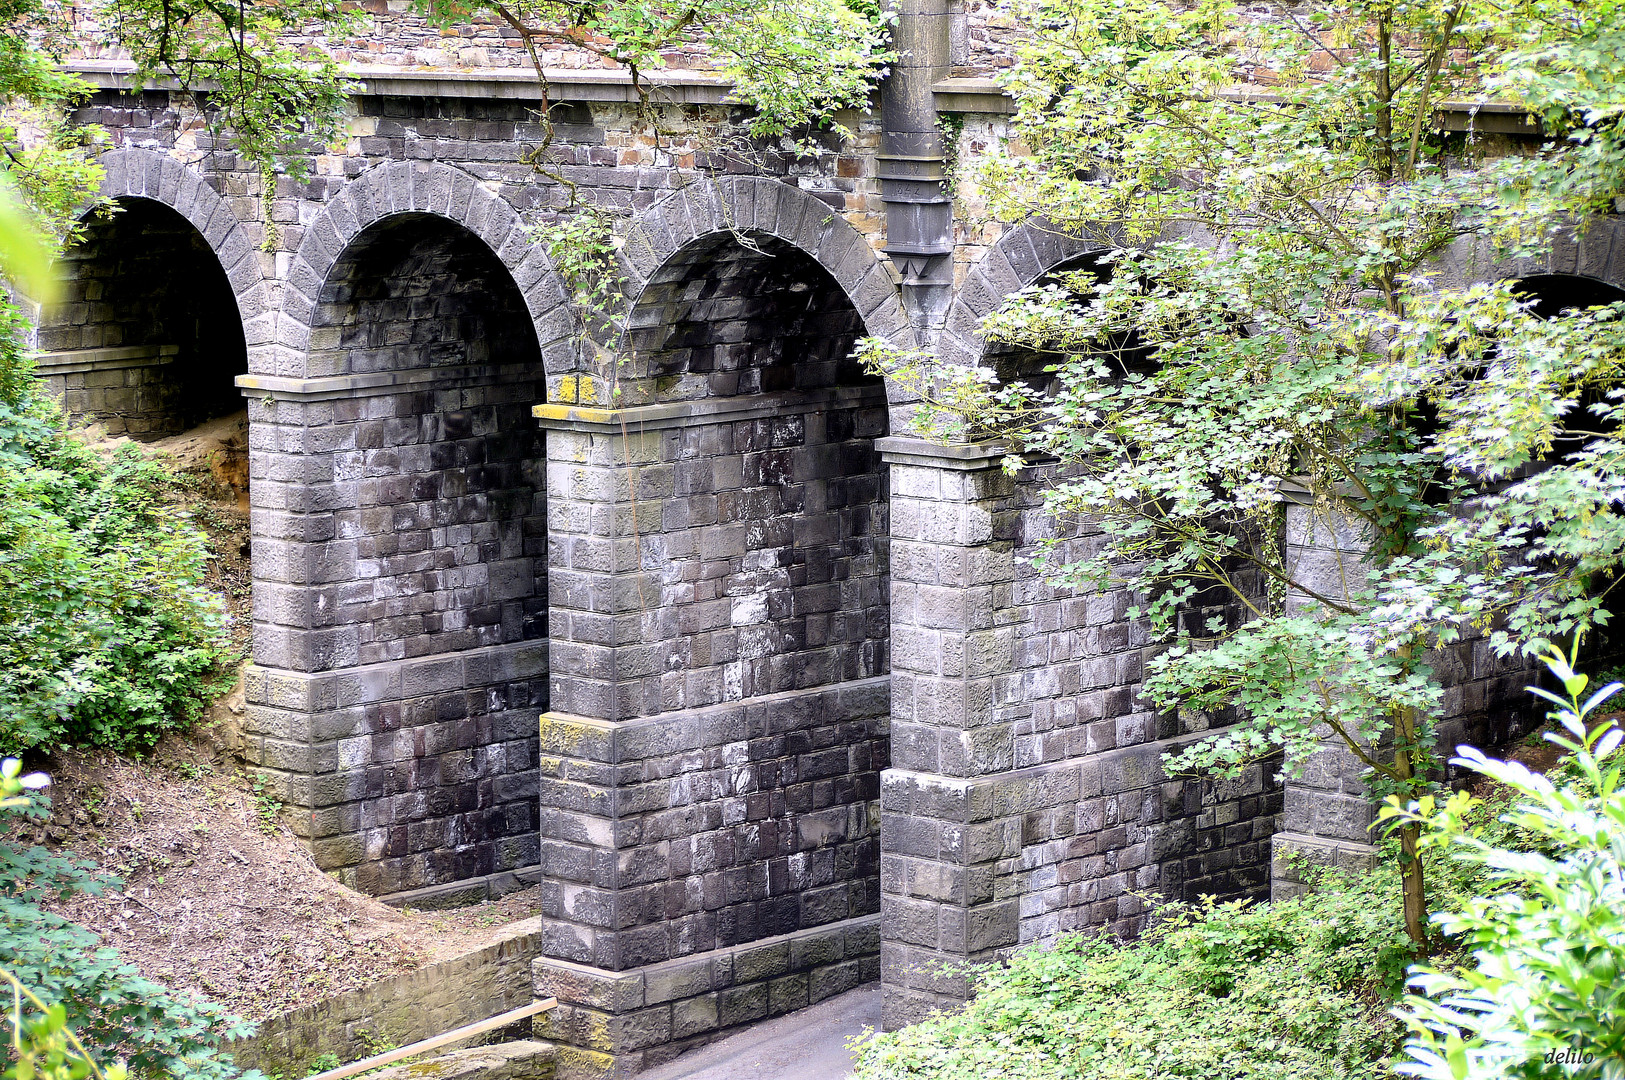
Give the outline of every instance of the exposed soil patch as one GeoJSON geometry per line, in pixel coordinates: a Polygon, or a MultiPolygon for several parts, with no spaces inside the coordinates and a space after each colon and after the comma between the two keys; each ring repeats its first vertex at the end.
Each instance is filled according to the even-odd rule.
{"type": "MultiPolygon", "coordinates": [[[[505,926],[540,913],[540,887],[456,911],[399,911],[325,877],[281,821],[279,808],[239,770],[235,754],[237,723],[244,710],[241,686],[215,703],[191,736],[167,736],[151,756],[137,762],[100,751],[67,751],[27,765],[52,774],[52,817],[30,829],[29,839],[94,861],[124,884],[101,897],[74,897],[57,911],[96,932],[148,977],[179,990],[194,990],[250,1019],[262,1019],[432,962],[478,949],[502,936],[505,926]]],[[[233,645],[245,657],[251,647],[251,584],[246,411],[137,448],[166,462],[182,502],[211,540],[208,586],[226,598],[233,616],[233,645]]],[[[94,448],[108,453],[130,441],[92,424],[74,434],[94,448]]]]}
{"type": "MultiPolygon", "coordinates": [[[[1518,762],[1534,773],[1544,775],[1552,772],[1569,752],[1546,738],[1546,734],[1556,732],[1567,738],[1573,738],[1554,721],[1549,721],[1513,743],[1487,751],[1491,757],[1518,762]]],[[[1466,788],[1479,798],[1505,794],[1509,789],[1487,776],[1472,773],[1466,788]]],[[[1625,712],[1618,711],[1592,717],[1589,726],[1594,732],[1598,727],[1613,725],[1625,726],[1625,712]]]]}
{"type": "MultiPolygon", "coordinates": [[[[258,796],[218,741],[166,739],[148,760],[137,762],[100,752],[65,752],[40,764],[54,776],[52,816],[36,833],[50,848],[69,848],[124,880],[123,890],[99,898],[77,897],[57,907],[61,914],[96,931],[145,975],[176,989],[196,991],[251,1019],[263,1018],[441,959],[472,951],[499,938],[506,924],[538,914],[541,889],[532,888],[497,901],[447,912],[400,911],[345,888],[320,872],[292,835],[279,823],[276,806],[258,796]]],[[[204,735],[219,735],[219,724],[203,728],[204,735]]]]}

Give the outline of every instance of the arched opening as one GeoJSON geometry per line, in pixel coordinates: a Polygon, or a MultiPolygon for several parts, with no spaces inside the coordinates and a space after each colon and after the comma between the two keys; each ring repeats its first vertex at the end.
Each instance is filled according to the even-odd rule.
{"type": "Polygon", "coordinates": [[[725,233],[702,238],[678,253],[652,277],[634,309],[630,368],[644,401],[712,400],[720,423],[711,433],[699,425],[684,434],[686,463],[679,465],[679,491],[692,492],[686,530],[690,539],[668,563],[665,604],[702,603],[715,596],[730,602],[728,638],[737,640],[737,659],[728,661],[674,625],[675,662],[690,673],[722,664],[717,676],[682,696],[688,707],[874,677],[887,672],[886,479],[872,442],[887,432],[883,386],[850,356],[863,322],[842,288],[816,260],[774,235],[725,233]],[[767,413],[735,420],[741,410],[767,413]]]}
{"type": "Polygon", "coordinates": [[[227,598],[233,617],[233,646],[247,652],[251,630],[248,419],[235,379],[247,371],[245,336],[235,294],[215,252],[195,226],[168,204],[130,195],[87,217],[81,239],[60,257],[60,297],[41,311],[36,372],[73,425],[93,425],[109,435],[137,440],[163,459],[211,539],[208,585],[227,598]]]}
{"type": "MultiPolygon", "coordinates": [[[[1002,384],[1023,383],[1034,390],[1053,394],[1058,387],[1057,375],[1050,369],[1078,353],[1077,349],[1053,342],[1038,341],[1017,343],[996,341],[987,343],[983,355],[983,365],[993,369],[1002,384]]],[[[1086,304],[1095,286],[1111,281],[1113,268],[1103,252],[1093,252],[1072,258],[1052,268],[1033,282],[1030,288],[1057,294],[1073,306],[1086,304]]],[[[1144,345],[1138,333],[1130,331],[1091,344],[1087,354],[1103,363],[1112,377],[1121,378],[1136,373],[1146,374],[1155,369],[1153,351],[1144,345]]]]}
{"type": "Polygon", "coordinates": [[[848,357],[864,323],[843,288],[813,256],[771,235],[720,233],[689,242],[653,274],[633,305],[614,419],[562,415],[547,436],[554,475],[553,707],[542,736],[566,758],[562,775],[602,776],[603,839],[579,829],[580,797],[562,786],[543,786],[543,843],[560,851],[549,872],[563,899],[548,930],[552,956],[622,970],[866,916],[879,908],[878,777],[888,760],[889,568],[887,481],[874,441],[887,433],[884,386],[848,357]],[[622,865],[615,921],[603,921],[609,896],[571,870],[601,860],[622,865]],[[624,734],[619,753],[644,757],[638,770],[601,768],[598,748],[605,725],[624,734]]]}
{"type": "Polygon", "coordinates": [[[215,254],[199,231],[175,210],[154,200],[129,196],[115,200],[112,213],[90,219],[83,239],[63,256],[64,282],[61,299],[43,311],[39,331],[39,372],[60,395],[70,419],[99,422],[111,433],[151,442],[243,410],[235,378],[247,371],[245,339],[233,290],[215,254]]]}
{"type": "Polygon", "coordinates": [[[856,309],[834,278],[810,256],[773,235],[720,233],[697,240],[672,257],[650,279],[637,303],[628,340],[634,371],[643,377],[637,388],[645,400],[668,401],[849,386],[879,386],[879,381],[851,357],[852,347],[864,330],[856,309]]]}
{"type": "MultiPolygon", "coordinates": [[[[1541,274],[1521,278],[1512,286],[1515,294],[1530,303],[1529,311],[1539,319],[1559,319],[1590,309],[1625,302],[1625,289],[1594,278],[1570,274],[1541,274]]],[[[1557,438],[1538,462],[1527,467],[1532,470],[1549,466],[1580,450],[1596,436],[1577,433],[1586,430],[1601,434],[1612,433],[1617,425],[1589,413],[1590,407],[1603,400],[1606,390],[1594,386],[1578,396],[1564,422],[1577,431],[1557,438]]],[[[1490,718],[1486,739],[1503,742],[1508,734],[1521,733],[1517,722],[1527,710],[1527,694],[1523,688],[1541,673],[1502,664],[1510,668],[1497,692],[1489,698],[1490,718]],[[1510,723],[1503,714],[1514,714],[1510,723]]],[[[1604,674],[1625,665],[1625,635],[1612,623],[1596,628],[1583,643],[1584,668],[1602,683],[1604,674]]],[[[1590,587],[1598,593],[1608,588],[1610,582],[1593,580],[1590,587]]]]}
{"type": "MultiPolygon", "coordinates": [[[[1041,559],[1054,568],[1094,559],[1105,541],[1098,527],[1086,517],[1054,514],[1045,494],[1085,474],[1086,464],[1031,454],[1014,479],[1004,531],[1013,543],[1012,611],[998,614],[1011,623],[1016,643],[1004,697],[1029,718],[1015,730],[1014,768],[1144,754],[1147,760],[1237,721],[1234,711],[1159,710],[1141,694],[1148,638],[1145,622],[1129,613],[1147,600],[1120,583],[1108,590],[1064,585],[1038,565],[1041,559]]],[[[1149,770],[1138,777],[1122,772],[1119,791],[1103,802],[1086,797],[1052,821],[1021,822],[1019,856],[994,865],[996,895],[1024,895],[1019,923],[1019,943],[1030,944],[1070,931],[1104,929],[1137,934],[1143,910],[1110,898],[1139,888],[1171,900],[1256,898],[1268,894],[1270,838],[1283,802],[1278,759],[1266,757],[1229,782],[1149,770]],[[1132,882],[1101,867],[1133,866],[1132,882]],[[1067,881],[1086,882],[1085,888],[1067,890],[1067,881]]],[[[1160,369],[1156,351],[1135,328],[1094,338],[1060,318],[1020,341],[987,340],[979,361],[1004,386],[1024,386],[1042,399],[1066,391],[1059,368],[1078,360],[1092,363],[1107,384],[1118,388],[1160,369]]],[[[1120,269],[1100,250],[1071,257],[1038,276],[1029,287],[1062,311],[1081,312],[1120,269]]],[[[1181,628],[1199,638],[1246,621],[1249,605],[1224,584],[1206,581],[1177,610],[1181,628]]],[[[1226,568],[1230,580],[1253,598],[1265,592],[1266,583],[1239,554],[1226,568]]],[[[1257,528],[1235,532],[1240,542],[1261,545],[1272,541],[1257,528]]]]}
{"type": "Polygon", "coordinates": [[[1516,295],[1531,302],[1531,312],[1539,318],[1555,318],[1569,311],[1582,310],[1625,301],[1625,290],[1594,278],[1565,274],[1530,275],[1518,280],[1512,289],[1516,295]]]}
{"type": "Polygon", "coordinates": [[[529,416],[543,371],[536,336],[522,296],[507,269],[479,239],[456,223],[422,213],[388,217],[357,236],[333,267],[322,288],[312,322],[310,362],[312,375],[397,375],[376,384],[382,393],[357,392],[363,402],[355,427],[356,531],[365,538],[361,574],[371,585],[351,613],[358,619],[356,661],[362,664],[546,637],[544,468],[539,434],[529,416]]]}
{"type": "MultiPolygon", "coordinates": [[[[1541,320],[1561,319],[1587,310],[1625,301],[1625,290],[1596,279],[1576,275],[1548,274],[1520,278],[1513,286],[1514,294],[1529,303],[1529,313],[1541,320]]],[[[1567,415],[1567,424],[1581,430],[1596,429],[1597,422],[1589,409],[1603,400],[1604,390],[1594,387],[1581,395],[1567,415]]],[[[1559,436],[1541,460],[1546,463],[1556,462],[1581,449],[1590,438],[1576,433],[1559,436]]],[[[1612,430],[1611,423],[1597,430],[1612,430]]]]}
{"type": "MultiPolygon", "coordinates": [[[[536,862],[536,717],[546,706],[546,677],[531,658],[544,658],[547,623],[545,467],[542,439],[529,410],[543,395],[543,368],[533,323],[513,276],[482,240],[455,222],[427,213],[388,216],[357,235],[328,272],[313,313],[309,362],[312,376],[355,376],[354,384],[315,421],[321,445],[304,443],[319,567],[309,591],[313,609],[291,611],[288,631],[311,643],[299,659],[311,672],[361,666],[372,695],[352,723],[354,787],[344,798],[358,800],[360,848],[316,846],[318,862],[354,868],[352,885],[375,894],[388,894],[514,870],[536,862]]],[[[290,437],[309,438],[298,414],[289,415],[290,437]]],[[[280,407],[267,411],[268,438],[282,421],[280,407]]],[[[266,605],[266,618],[283,619],[282,610],[266,605]]]]}

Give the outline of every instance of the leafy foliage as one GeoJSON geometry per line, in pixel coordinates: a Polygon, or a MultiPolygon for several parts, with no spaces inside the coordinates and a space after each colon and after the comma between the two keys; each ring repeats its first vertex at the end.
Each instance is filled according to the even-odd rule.
{"type": "Polygon", "coordinates": [[[649,98],[648,74],[665,66],[665,55],[677,48],[695,43],[714,56],[721,74],[734,81],[734,95],[752,110],[746,124],[758,136],[781,136],[809,124],[829,124],[839,110],[864,107],[890,55],[885,48],[887,21],[875,5],[848,4],[839,0],[703,0],[674,4],[637,0],[584,4],[545,0],[418,0],[421,9],[440,24],[464,21],[489,10],[520,35],[545,90],[548,78],[540,53],[546,46],[564,44],[587,50],[629,70],[646,104],[649,98]]]}
{"type": "MultiPolygon", "coordinates": [[[[52,895],[97,894],[120,883],[96,873],[91,864],[11,842],[0,842],[0,967],[25,989],[38,1012],[29,1016],[19,1000],[12,1009],[13,1049],[19,1059],[5,1075],[21,1080],[31,1075],[84,1077],[95,1069],[112,1077],[121,1067],[137,1079],[226,1080],[240,1075],[216,1049],[221,1040],[249,1033],[253,1029],[210,1003],[174,995],[162,986],[141,977],[94,933],[40,908],[41,901],[52,895]]],[[[22,777],[15,757],[0,765],[0,820],[45,816],[46,803],[26,791],[43,786],[41,774],[22,777]]]]}
{"type": "Polygon", "coordinates": [[[1432,1080],[1549,1076],[1559,1063],[1565,1076],[1614,1077],[1625,1054],[1625,801],[1618,750],[1625,735],[1615,722],[1592,723],[1601,705],[1622,688],[1615,682],[1583,698],[1589,679],[1573,670],[1570,659],[1554,653],[1545,659],[1564,686],[1565,696],[1534,690],[1556,703],[1564,733],[1546,737],[1571,753],[1558,783],[1515,762],[1497,761],[1464,747],[1456,763],[1495,779],[1517,795],[1500,819],[1529,841],[1514,847],[1483,833],[1474,818],[1474,799],[1461,792],[1440,803],[1427,798],[1405,808],[1396,798],[1382,809],[1385,817],[1416,820],[1426,827],[1425,846],[1449,850],[1457,860],[1484,872],[1489,889],[1434,918],[1471,951],[1472,966],[1453,970],[1419,967],[1410,982],[1426,996],[1409,996],[1402,1014],[1412,1028],[1410,1059],[1395,1071],[1432,1080]]]}
{"type": "Polygon", "coordinates": [[[151,746],[164,731],[185,727],[197,717],[218,686],[227,644],[223,602],[204,588],[206,538],[169,502],[169,483],[158,465],[131,449],[107,461],[61,431],[58,411],[33,384],[19,346],[17,315],[0,313],[0,592],[7,600],[0,608],[0,746],[10,751],[89,743],[126,751],[151,746]]]}
{"type": "Polygon", "coordinates": [[[345,101],[347,82],[337,64],[320,48],[288,44],[283,38],[314,26],[332,34],[354,33],[360,26],[358,9],[339,0],[283,0],[275,4],[220,5],[202,0],[105,0],[91,9],[110,41],[127,50],[136,67],[134,82],[138,87],[165,76],[177,79],[183,87],[204,91],[205,110],[214,128],[251,161],[267,164],[280,158],[300,173],[306,164],[301,152],[335,137],[345,101]]]}
{"type": "Polygon", "coordinates": [[[10,1045],[15,1064],[4,1075],[20,1080],[83,1080],[88,1076],[99,1080],[127,1080],[128,1072],[123,1064],[110,1065],[105,1070],[96,1064],[93,1056],[67,1025],[66,1008],[60,1005],[48,1006],[7,971],[0,969],[0,979],[13,989],[13,1005],[9,1013],[12,1035],[10,1045]],[[30,1014],[23,1003],[25,999],[38,1011],[30,1014]]]}
{"type": "Polygon", "coordinates": [[[1394,1074],[1446,1080],[1551,1076],[1611,1077],[1625,1052],[1625,801],[1620,753],[1625,734],[1614,720],[1595,720],[1621,683],[1587,694],[1589,679],[1573,671],[1573,656],[1545,655],[1565,694],[1530,691],[1555,703],[1562,732],[1545,736],[1568,753],[1547,776],[1465,747],[1455,762],[1499,782],[1484,793],[1386,800],[1382,817],[1413,822],[1423,833],[1418,849],[1442,910],[1433,917],[1445,934],[1440,966],[1414,965],[1409,936],[1388,899],[1400,889],[1396,860],[1359,879],[1322,873],[1313,892],[1267,905],[1211,902],[1162,908],[1147,935],[1125,946],[1107,937],[1069,936],[1052,949],[1030,948],[977,972],[977,996],[963,1011],[865,1041],[857,1080],[961,1080],[997,1075],[1039,1078],[1380,1077],[1394,1074]]]}
{"type": "Polygon", "coordinates": [[[1212,1078],[1290,1078],[1296,1080],[1385,1077],[1403,1031],[1385,1007],[1401,993],[1412,949],[1389,899],[1398,889],[1395,872],[1386,869],[1361,879],[1327,878],[1316,892],[1270,905],[1204,902],[1196,906],[1163,908],[1152,929],[1128,945],[1106,936],[1069,936],[1051,949],[1030,948],[977,973],[977,995],[961,1013],[945,1014],[890,1034],[872,1036],[862,1049],[856,1080],[970,1080],[991,1077],[1021,1077],[1027,1080],[1212,1078]]]}
{"type": "MultiPolygon", "coordinates": [[[[1091,558],[1068,565],[1052,544],[1045,574],[1066,586],[1135,588],[1152,629],[1172,644],[1148,672],[1145,691],[1163,706],[1240,707],[1234,727],[1169,762],[1171,767],[1231,770],[1275,752],[1300,765],[1328,723],[1369,769],[1376,792],[1423,793],[1436,773],[1431,734],[1441,692],[1424,655],[1467,634],[1490,633],[1499,648],[1581,632],[1606,618],[1603,598],[1625,554],[1614,444],[1624,325],[1613,309],[1549,319],[1509,284],[1442,288],[1436,268],[1445,251],[1528,255],[1546,251],[1556,230],[1620,194],[1618,4],[1359,1],[1261,17],[1228,0],[1187,5],[1148,0],[1031,0],[1021,9],[1033,28],[1006,83],[1020,106],[1014,129],[1024,150],[995,156],[980,179],[996,212],[1098,240],[1102,257],[1023,294],[984,324],[991,340],[1041,357],[1047,379],[1002,380],[989,366],[949,366],[870,342],[869,360],[927,400],[921,424],[936,435],[1008,438],[1014,450],[1060,459],[1062,477],[1045,495],[1057,519],[1091,521],[1105,535],[1091,558]],[[1476,148],[1434,126],[1435,102],[1494,94],[1525,100],[1562,139],[1531,155],[1479,160],[1476,148]],[[1192,602],[1216,589],[1245,611],[1233,624],[1189,625],[1192,602]],[[1304,525],[1287,535],[1288,508],[1304,525]]],[[[1420,945],[1425,929],[1416,823],[1402,823],[1410,928],[1420,945]]]]}

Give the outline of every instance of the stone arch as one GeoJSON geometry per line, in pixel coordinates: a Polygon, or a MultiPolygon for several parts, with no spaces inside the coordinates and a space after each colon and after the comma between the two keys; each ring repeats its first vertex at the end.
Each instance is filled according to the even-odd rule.
{"type": "Polygon", "coordinates": [[[618,394],[604,392],[597,372],[550,378],[551,401],[536,410],[547,429],[551,625],[550,708],[542,723],[543,758],[582,785],[543,782],[540,801],[544,869],[564,901],[547,916],[545,957],[617,971],[671,961],[710,965],[708,955],[794,934],[868,933],[880,901],[878,822],[873,811],[890,748],[889,478],[877,446],[888,430],[887,388],[848,361],[851,340],[867,332],[910,346],[914,340],[889,271],[861,235],[825,203],[780,182],[746,178],[690,185],[634,219],[621,252],[630,309],[618,394]],[[610,817],[607,830],[584,834],[577,825],[582,793],[610,817]],[[614,880],[583,881],[573,866],[636,866],[614,880]],[[663,825],[634,832],[633,814],[663,825]]]}
{"type": "Polygon", "coordinates": [[[952,301],[938,348],[940,358],[949,363],[979,364],[986,344],[980,328],[981,320],[998,308],[1008,296],[1035,283],[1045,274],[1076,258],[1110,251],[1114,243],[1089,239],[1060,229],[1042,221],[1028,221],[1007,230],[972,268],[952,301]]]}
{"type": "Polygon", "coordinates": [[[151,199],[170,207],[196,229],[214,252],[230,284],[243,325],[245,343],[251,355],[273,339],[272,306],[260,259],[258,227],[239,219],[229,203],[199,173],[174,158],[152,150],[127,148],[109,151],[98,160],[105,171],[99,194],[108,199],[129,198],[151,199]]]}
{"type": "Polygon", "coordinates": [[[447,888],[501,891],[538,860],[536,715],[547,703],[547,542],[544,450],[530,410],[544,396],[544,345],[574,355],[571,319],[557,275],[512,208],[457,169],[421,164],[380,166],[350,183],[311,221],[290,266],[276,338],[282,369],[246,378],[254,440],[255,670],[248,681],[248,755],[305,823],[317,864],[363,891],[388,895],[447,888]]]}
{"type": "Polygon", "coordinates": [[[84,206],[82,237],[57,260],[63,295],[39,311],[35,337],[40,352],[38,372],[72,417],[104,423],[110,432],[140,439],[159,438],[241,410],[234,378],[246,372],[249,344],[262,344],[268,328],[265,284],[251,230],[201,177],[176,160],[152,151],[124,150],[104,154],[101,196],[116,212],[95,214],[97,204],[84,206]]]}
{"type": "Polygon", "coordinates": [[[273,374],[306,375],[310,335],[322,288],[351,242],[367,228],[394,215],[419,214],[444,219],[462,228],[489,248],[513,278],[532,322],[546,371],[570,371],[575,365],[574,326],[564,288],[542,245],[533,243],[526,226],[513,206],[488,190],[470,174],[437,161],[381,164],[350,180],[307,226],[288,270],[275,339],[284,360],[273,374]]]}
{"type": "Polygon", "coordinates": [[[1540,257],[1499,258],[1485,239],[1476,237],[1461,238],[1438,258],[1435,281],[1443,288],[1461,287],[1470,282],[1513,280],[1541,276],[1569,276],[1586,278],[1625,289],[1625,215],[1595,215],[1584,222],[1564,228],[1553,240],[1551,249],[1540,257]]]}
{"type": "MultiPolygon", "coordinates": [[[[865,334],[884,338],[905,349],[915,346],[914,333],[902,303],[893,269],[879,256],[869,242],[828,203],[783,181],[754,177],[741,177],[685,185],[637,216],[626,231],[621,261],[629,303],[635,311],[658,274],[680,251],[708,238],[733,234],[764,236],[810,257],[838,284],[858,316],[865,334]]],[[[886,387],[893,410],[908,400],[893,386],[886,387]]],[[[550,396],[557,385],[550,379],[550,396]]]]}
{"type": "Polygon", "coordinates": [[[1595,217],[1578,227],[1566,231],[1556,238],[1551,250],[1545,258],[1520,260],[1504,265],[1504,276],[1524,278],[1546,275],[1559,275],[1592,279],[1617,288],[1625,288],[1625,218],[1612,214],[1595,217]]]}

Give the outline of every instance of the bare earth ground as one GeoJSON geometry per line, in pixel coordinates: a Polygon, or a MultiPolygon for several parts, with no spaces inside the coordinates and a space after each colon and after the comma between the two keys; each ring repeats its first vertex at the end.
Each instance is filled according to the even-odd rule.
{"type": "MultiPolygon", "coordinates": [[[[454,912],[402,912],[347,889],[321,873],[279,819],[279,806],[259,796],[235,762],[235,720],[244,711],[240,688],[217,702],[193,734],[166,738],[148,759],[135,761],[99,751],[67,751],[26,765],[52,774],[52,817],[31,830],[31,840],[76,853],[124,880],[121,889],[98,898],[76,897],[58,906],[59,913],[95,931],[147,976],[176,989],[196,991],[250,1019],[260,1019],[441,959],[477,949],[500,937],[503,926],[539,913],[539,887],[454,912]]],[[[234,646],[246,655],[250,635],[246,415],[239,413],[144,447],[167,458],[192,513],[211,538],[210,584],[226,598],[233,615],[234,646]]],[[[123,442],[92,426],[77,434],[108,453],[123,442]]]]}
{"type": "Polygon", "coordinates": [[[147,761],[134,761],[99,752],[68,752],[41,763],[54,777],[52,816],[39,835],[51,848],[67,848],[123,879],[122,889],[97,898],[78,896],[56,907],[61,914],[96,931],[145,975],[176,989],[196,991],[251,1019],[261,1019],[428,963],[477,949],[499,938],[504,925],[539,913],[539,887],[495,901],[447,912],[400,911],[339,885],[319,871],[291,834],[277,822],[276,807],[257,797],[246,777],[234,770],[229,755],[202,738],[166,740],[147,761]]]}

